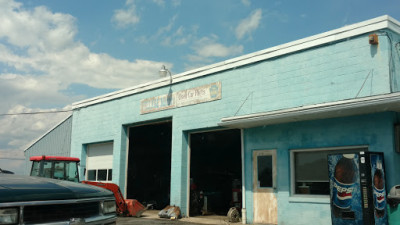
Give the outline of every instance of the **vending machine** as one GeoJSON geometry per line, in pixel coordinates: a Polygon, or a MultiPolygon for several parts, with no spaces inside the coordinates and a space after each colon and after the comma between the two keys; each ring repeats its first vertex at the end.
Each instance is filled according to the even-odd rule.
{"type": "Polygon", "coordinates": [[[388,225],[388,220],[386,206],[386,195],[384,161],[383,153],[377,152],[360,152],[348,154],[328,154],[328,165],[330,185],[330,197],[332,225],[345,225],[349,224],[360,225],[388,225]]]}

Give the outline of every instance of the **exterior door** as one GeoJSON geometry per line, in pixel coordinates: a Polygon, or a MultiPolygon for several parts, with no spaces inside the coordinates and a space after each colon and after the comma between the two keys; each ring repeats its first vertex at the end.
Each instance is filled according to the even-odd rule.
{"type": "Polygon", "coordinates": [[[253,152],[253,193],[254,219],[254,223],[269,224],[277,224],[277,199],[275,194],[276,186],[276,150],[258,150],[253,152]]]}
{"type": "Polygon", "coordinates": [[[113,156],[113,142],[107,142],[109,143],[92,144],[88,145],[87,148],[86,171],[85,179],[90,181],[94,181],[111,182],[112,180],[113,156]]]}

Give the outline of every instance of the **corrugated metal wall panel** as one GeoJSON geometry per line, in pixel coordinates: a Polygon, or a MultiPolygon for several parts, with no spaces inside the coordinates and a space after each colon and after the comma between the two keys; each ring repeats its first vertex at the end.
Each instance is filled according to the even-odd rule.
{"type": "Polygon", "coordinates": [[[72,116],[70,116],[53,129],[40,139],[28,148],[25,152],[25,174],[29,176],[31,166],[31,162],[29,160],[30,156],[45,155],[70,156],[71,144],[72,119],[72,116]]]}

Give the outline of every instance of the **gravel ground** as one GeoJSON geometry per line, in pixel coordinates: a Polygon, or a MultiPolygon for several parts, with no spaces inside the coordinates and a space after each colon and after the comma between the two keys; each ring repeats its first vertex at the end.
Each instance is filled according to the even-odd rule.
{"type": "Polygon", "coordinates": [[[158,211],[153,210],[149,210],[144,212],[140,218],[132,217],[118,217],[117,221],[117,225],[136,225],[134,224],[141,225],[159,225],[164,224],[187,225],[223,225],[232,224],[240,225],[241,223],[228,223],[226,217],[220,216],[204,216],[196,217],[184,218],[177,220],[172,220],[164,218],[158,218],[158,211]]]}
{"type": "Polygon", "coordinates": [[[195,223],[187,222],[179,220],[159,219],[148,218],[122,217],[121,219],[121,217],[117,219],[117,225],[136,225],[134,224],[141,225],[159,225],[166,224],[185,225],[190,225],[201,224],[199,223],[195,223]]]}

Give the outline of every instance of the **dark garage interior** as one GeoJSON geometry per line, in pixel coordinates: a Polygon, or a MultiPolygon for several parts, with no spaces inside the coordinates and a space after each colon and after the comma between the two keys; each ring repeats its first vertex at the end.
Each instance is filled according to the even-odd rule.
{"type": "Polygon", "coordinates": [[[172,121],[159,123],[133,127],[129,128],[129,143],[128,166],[127,199],[136,199],[144,205],[152,204],[152,208],[159,210],[170,204],[170,197],[171,146],[172,137],[172,121]]]}
{"type": "Polygon", "coordinates": [[[191,158],[190,167],[190,216],[213,214],[218,215],[226,215],[231,207],[241,208],[241,143],[240,130],[235,129],[231,130],[226,130],[191,134],[190,139],[191,158]]]}

